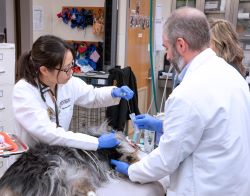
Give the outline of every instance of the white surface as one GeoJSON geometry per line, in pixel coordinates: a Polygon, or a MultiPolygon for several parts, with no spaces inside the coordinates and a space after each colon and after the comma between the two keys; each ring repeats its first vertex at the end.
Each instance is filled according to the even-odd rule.
{"type": "Polygon", "coordinates": [[[100,188],[97,191],[97,195],[100,196],[130,196],[134,195],[139,196],[164,196],[165,193],[163,188],[161,184],[159,182],[144,184],[133,183],[129,181],[121,180],[116,180],[112,179],[110,182],[104,185],[100,188]]]}

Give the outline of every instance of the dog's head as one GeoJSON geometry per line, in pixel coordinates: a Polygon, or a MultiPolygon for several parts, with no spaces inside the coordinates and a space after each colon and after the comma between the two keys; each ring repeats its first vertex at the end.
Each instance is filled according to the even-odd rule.
{"type": "Polygon", "coordinates": [[[118,158],[120,159],[118,160],[126,162],[130,164],[134,163],[138,161],[139,161],[139,154],[140,148],[134,143],[126,137],[125,136],[123,133],[117,132],[116,135],[117,139],[121,142],[120,143],[116,149],[121,155],[122,156],[118,158]]]}
{"type": "MultiPolygon", "coordinates": [[[[117,139],[120,143],[117,147],[113,149],[101,150],[99,151],[103,151],[106,152],[104,153],[109,155],[109,159],[115,159],[126,162],[130,164],[139,161],[140,157],[139,156],[140,149],[138,145],[132,142],[129,138],[125,136],[123,132],[118,132],[120,131],[116,132],[115,133],[117,139]]],[[[111,127],[108,126],[108,121],[106,121],[101,124],[102,125],[97,126],[93,126],[83,131],[86,134],[91,135],[96,137],[100,137],[102,134],[106,134],[111,132],[111,127]]]]}

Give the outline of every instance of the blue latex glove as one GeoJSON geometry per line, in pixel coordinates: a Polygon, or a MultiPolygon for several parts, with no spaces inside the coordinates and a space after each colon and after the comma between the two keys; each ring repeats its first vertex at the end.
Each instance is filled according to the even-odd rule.
{"type": "Polygon", "coordinates": [[[127,86],[123,86],[119,88],[119,87],[113,89],[111,94],[113,98],[114,97],[120,97],[124,99],[129,100],[133,98],[134,94],[134,92],[127,86]]]}
{"type": "Polygon", "coordinates": [[[163,131],[163,127],[162,127],[163,122],[161,120],[157,119],[154,117],[150,115],[146,114],[143,114],[135,116],[135,120],[132,122],[140,129],[145,129],[158,132],[162,132],[163,131]]]}
{"type": "Polygon", "coordinates": [[[111,160],[111,164],[115,166],[115,169],[116,171],[125,175],[128,176],[128,169],[130,165],[129,164],[125,162],[119,161],[112,159],[111,160]]]}
{"type": "Polygon", "coordinates": [[[105,148],[112,148],[116,146],[120,143],[116,138],[115,134],[113,133],[108,133],[110,134],[105,134],[101,135],[98,139],[99,145],[98,144],[98,149],[105,148]]]}

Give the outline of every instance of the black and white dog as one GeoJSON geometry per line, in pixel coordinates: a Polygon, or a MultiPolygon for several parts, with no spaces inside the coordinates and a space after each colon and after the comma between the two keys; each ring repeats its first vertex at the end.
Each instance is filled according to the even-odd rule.
{"type": "MultiPolygon", "coordinates": [[[[21,155],[17,161],[10,166],[0,180],[0,195],[3,196],[94,196],[96,188],[100,187],[102,183],[107,181],[111,178],[119,177],[110,166],[110,159],[116,159],[132,163],[138,161],[138,148],[127,141],[125,136],[121,133],[116,133],[117,139],[121,142],[117,148],[107,150],[87,151],[67,147],[57,146],[52,146],[44,144],[39,144],[32,148],[27,152],[21,155]]],[[[100,135],[101,127],[98,131],[91,131],[87,133],[96,136],[100,135]]]]}

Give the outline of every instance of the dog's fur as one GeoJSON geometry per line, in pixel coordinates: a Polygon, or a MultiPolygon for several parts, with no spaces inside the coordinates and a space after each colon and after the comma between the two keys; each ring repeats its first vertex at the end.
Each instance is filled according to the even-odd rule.
{"type": "MultiPolygon", "coordinates": [[[[22,155],[5,173],[0,180],[0,195],[9,196],[32,196],[36,195],[43,196],[91,196],[95,195],[95,191],[102,183],[107,181],[111,177],[117,177],[117,175],[110,165],[110,159],[116,159],[132,163],[138,161],[137,151],[138,149],[131,146],[122,133],[116,133],[117,139],[122,142],[117,148],[104,150],[88,151],[60,146],[52,146],[44,144],[39,144],[22,155]]],[[[95,129],[89,130],[89,134],[97,136],[103,133],[100,127],[99,131],[93,130],[95,129]]]]}

